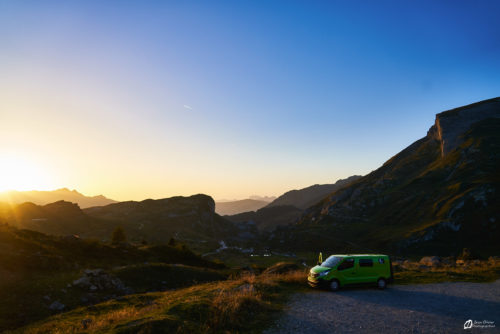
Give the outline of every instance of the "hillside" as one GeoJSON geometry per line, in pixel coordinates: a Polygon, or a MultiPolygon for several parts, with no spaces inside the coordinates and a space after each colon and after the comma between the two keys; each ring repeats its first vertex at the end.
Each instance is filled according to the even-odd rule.
{"type": "Polygon", "coordinates": [[[499,241],[500,199],[500,98],[495,98],[441,113],[436,116],[436,121],[425,137],[417,141],[387,161],[383,166],[327,197],[323,201],[308,209],[297,225],[291,228],[282,228],[270,237],[271,244],[292,248],[357,251],[378,250],[392,253],[421,254],[456,254],[464,247],[470,248],[479,255],[497,255],[500,251],[499,241]]]}
{"type": "Polygon", "coordinates": [[[292,190],[287,192],[280,196],[269,204],[268,207],[279,206],[294,206],[300,209],[306,209],[322,200],[326,196],[352,182],[360,178],[361,176],[354,175],[345,179],[341,179],[332,184],[324,184],[320,185],[318,184],[297,190],[292,190]]]}
{"type": "Polygon", "coordinates": [[[247,224],[234,224],[216,214],[214,210],[215,203],[211,197],[204,195],[196,195],[189,197],[175,197],[157,200],[146,200],[139,202],[132,201],[115,203],[106,206],[81,209],[77,204],[61,201],[42,206],[31,203],[26,203],[15,205],[0,202],[0,223],[6,223],[19,228],[28,229],[44,233],[63,236],[76,234],[83,238],[95,238],[105,241],[109,240],[114,229],[119,225],[124,229],[129,241],[135,242],[164,243],[173,237],[194,246],[209,250],[217,249],[221,239],[231,243],[243,243],[255,236],[255,228],[247,224]]]}
{"type": "Polygon", "coordinates": [[[28,202],[16,205],[8,203],[0,203],[0,223],[7,223],[18,228],[27,229],[53,235],[69,235],[76,234],[82,237],[90,237],[109,238],[112,231],[117,225],[110,222],[105,222],[87,215],[81,210],[77,204],[64,201],[60,201],[45,205],[38,205],[28,202]]]}
{"type": "Polygon", "coordinates": [[[295,223],[304,211],[302,210],[290,205],[265,207],[255,211],[246,212],[230,216],[224,217],[235,223],[248,222],[253,222],[259,230],[271,230],[278,226],[281,226],[295,223]]]}
{"type": "Polygon", "coordinates": [[[116,247],[75,237],[58,237],[27,230],[22,230],[0,223],[0,297],[3,301],[0,306],[0,333],[9,328],[14,328],[36,320],[44,318],[58,312],[70,310],[80,306],[89,305],[132,293],[151,291],[162,291],[203,282],[225,279],[225,274],[217,270],[224,266],[205,260],[182,245],[135,246],[131,245],[116,247]]]}
{"type": "Polygon", "coordinates": [[[186,241],[191,245],[198,246],[205,244],[210,247],[218,245],[219,240],[223,239],[227,241],[243,242],[253,235],[253,231],[246,229],[246,225],[236,225],[215,213],[215,201],[209,196],[200,194],[187,197],[178,196],[170,198],[155,200],[150,199],[138,202],[134,201],[122,202],[100,207],[86,208],[83,212],[91,217],[116,222],[123,226],[128,234],[137,240],[145,239],[151,242],[164,242],[171,237],[186,241]]]}
{"type": "Polygon", "coordinates": [[[0,193],[0,202],[4,202],[18,204],[29,202],[40,205],[43,205],[59,201],[65,201],[75,203],[79,205],[82,208],[106,205],[117,202],[101,195],[95,196],[86,196],[74,190],[70,190],[66,188],[63,188],[52,191],[9,191],[0,193]]]}
{"type": "Polygon", "coordinates": [[[317,203],[329,194],[339,189],[360,178],[360,176],[352,176],[348,178],[339,180],[334,184],[315,185],[305,188],[297,190],[291,190],[280,196],[267,205],[257,210],[247,210],[249,211],[226,216],[225,218],[235,223],[246,222],[253,222],[260,231],[270,231],[279,226],[283,226],[295,223],[303,213],[303,210],[317,203]]]}
{"type": "Polygon", "coordinates": [[[248,199],[243,200],[223,202],[216,202],[215,205],[216,205],[215,210],[219,215],[233,215],[245,212],[251,211],[255,211],[269,204],[269,202],[264,201],[260,200],[248,199]]]}

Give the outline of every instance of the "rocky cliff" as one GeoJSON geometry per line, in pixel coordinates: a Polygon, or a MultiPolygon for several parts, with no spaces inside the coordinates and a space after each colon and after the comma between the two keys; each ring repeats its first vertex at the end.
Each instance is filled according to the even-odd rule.
{"type": "Polygon", "coordinates": [[[462,140],[461,135],[470,128],[472,124],[487,118],[500,118],[500,97],[487,100],[443,112],[436,115],[435,124],[429,129],[428,136],[439,141],[441,150],[442,157],[455,149],[461,144],[462,140]]]}

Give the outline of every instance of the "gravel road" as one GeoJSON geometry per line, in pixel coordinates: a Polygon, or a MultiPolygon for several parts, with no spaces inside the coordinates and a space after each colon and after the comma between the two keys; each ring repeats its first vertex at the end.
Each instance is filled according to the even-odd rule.
{"type": "Polygon", "coordinates": [[[326,291],[313,291],[292,296],[283,316],[270,328],[264,334],[287,333],[312,333],[316,334],[329,333],[500,333],[500,280],[493,283],[446,283],[411,285],[389,285],[385,291],[372,288],[345,289],[335,293],[326,291]],[[494,322],[495,328],[475,328],[464,330],[464,323],[470,319],[479,322],[486,320],[494,322]]]}

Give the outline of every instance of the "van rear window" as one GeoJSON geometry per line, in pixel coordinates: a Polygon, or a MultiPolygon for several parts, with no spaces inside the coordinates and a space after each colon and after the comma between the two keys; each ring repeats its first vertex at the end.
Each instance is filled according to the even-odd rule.
{"type": "Polygon", "coordinates": [[[372,259],[360,259],[359,262],[360,267],[371,267],[373,266],[373,262],[372,259]]]}

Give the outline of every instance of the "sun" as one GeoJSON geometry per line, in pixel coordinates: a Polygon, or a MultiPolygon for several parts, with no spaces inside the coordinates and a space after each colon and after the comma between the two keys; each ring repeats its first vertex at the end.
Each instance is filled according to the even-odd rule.
{"type": "Polygon", "coordinates": [[[41,165],[25,157],[13,155],[0,154],[0,192],[11,190],[17,190],[21,191],[30,190],[46,190],[50,185],[50,176],[41,165]]]}

